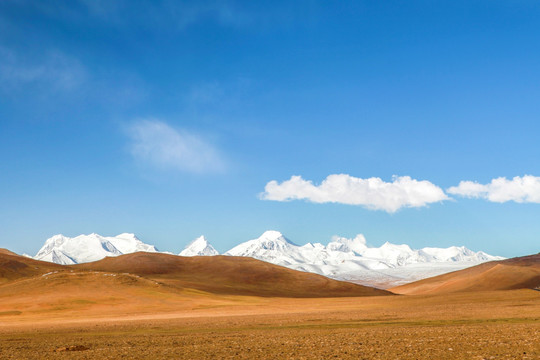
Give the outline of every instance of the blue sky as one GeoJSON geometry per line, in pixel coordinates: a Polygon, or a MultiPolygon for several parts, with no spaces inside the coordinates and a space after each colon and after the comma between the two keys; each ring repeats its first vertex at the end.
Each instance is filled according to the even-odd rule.
{"type": "Polygon", "coordinates": [[[462,245],[496,255],[515,256],[538,252],[540,241],[540,116],[540,27],[540,4],[536,1],[418,1],[290,2],[56,1],[6,1],[0,2],[0,246],[34,255],[45,239],[59,232],[69,236],[94,232],[109,236],[130,231],[159,248],[176,252],[201,233],[221,252],[268,229],[279,230],[296,243],[326,242],[334,235],[352,237],[361,232],[370,244],[407,243],[413,247],[462,245]]]}

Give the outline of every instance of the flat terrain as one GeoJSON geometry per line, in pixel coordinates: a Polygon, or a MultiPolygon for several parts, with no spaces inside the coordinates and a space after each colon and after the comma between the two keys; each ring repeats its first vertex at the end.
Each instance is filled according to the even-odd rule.
{"type": "Polygon", "coordinates": [[[232,296],[184,295],[187,303],[176,309],[153,302],[149,308],[141,308],[139,303],[111,304],[107,305],[75,303],[68,309],[55,309],[29,314],[0,311],[0,359],[97,359],[106,358],[155,359],[177,358],[182,359],[229,358],[354,359],[540,359],[540,292],[532,290],[505,291],[451,294],[443,296],[392,296],[303,299],[232,296]]]}

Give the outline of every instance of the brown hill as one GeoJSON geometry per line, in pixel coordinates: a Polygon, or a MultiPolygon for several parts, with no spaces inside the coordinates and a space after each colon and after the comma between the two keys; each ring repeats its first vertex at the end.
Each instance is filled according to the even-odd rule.
{"type": "Polygon", "coordinates": [[[52,319],[63,317],[71,319],[125,316],[162,316],[170,313],[198,311],[202,309],[220,309],[224,306],[246,312],[261,311],[270,297],[295,298],[311,298],[392,295],[390,292],[333,280],[321,276],[296,271],[248,258],[223,257],[225,256],[188,258],[165,254],[147,253],[136,253],[85,264],[68,266],[33,260],[5,251],[0,251],[0,316],[12,316],[28,319],[52,319]]]}
{"type": "Polygon", "coordinates": [[[96,262],[69,266],[73,269],[135,274],[176,288],[184,288],[200,290],[216,294],[267,296],[290,297],[337,297],[391,295],[389,292],[364,286],[334,280],[315,274],[293,270],[251,258],[227,256],[197,257],[182,257],[165,254],[139,252],[105,259],[96,262]]]}
{"type": "Polygon", "coordinates": [[[0,249],[0,284],[11,280],[43,274],[51,271],[62,270],[63,266],[57,264],[40,261],[18,255],[6,249],[0,249]]]}
{"type": "Polygon", "coordinates": [[[11,255],[19,256],[19,255],[4,248],[0,248],[0,254],[4,254],[11,255]]]}
{"type": "Polygon", "coordinates": [[[389,289],[391,291],[398,294],[439,294],[457,292],[475,291],[508,290],[528,288],[536,288],[540,286],[540,254],[527,256],[498,261],[494,261],[482,264],[469,268],[414,282],[389,289]]]}

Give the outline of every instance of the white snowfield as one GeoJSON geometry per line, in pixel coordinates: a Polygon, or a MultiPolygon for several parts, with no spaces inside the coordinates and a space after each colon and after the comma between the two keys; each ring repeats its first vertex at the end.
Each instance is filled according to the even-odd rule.
{"type": "MultiPolygon", "coordinates": [[[[481,251],[475,252],[463,247],[411,249],[408,245],[396,245],[387,242],[380,247],[369,247],[364,236],[360,234],[352,239],[336,236],[326,245],[317,243],[300,246],[293,243],[277,231],[266,231],[259,238],[247,241],[227,251],[224,255],[250,257],[301,271],[311,272],[334,278],[382,288],[386,288],[476,265],[488,261],[505,259],[501,257],[489,255],[481,251]]],[[[113,237],[105,237],[95,234],[89,234],[71,238],[60,235],[48,239],[43,247],[34,258],[61,264],[73,264],[99,260],[107,256],[115,256],[140,251],[159,252],[154,246],[143,243],[132,234],[123,234],[113,237]]],[[[190,243],[179,255],[184,256],[213,256],[219,254],[203,235],[190,243]]]]}

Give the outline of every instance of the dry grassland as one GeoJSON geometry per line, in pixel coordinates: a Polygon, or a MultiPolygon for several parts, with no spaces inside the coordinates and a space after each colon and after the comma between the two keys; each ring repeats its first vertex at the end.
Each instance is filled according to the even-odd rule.
{"type": "Polygon", "coordinates": [[[0,359],[276,359],[540,359],[540,292],[529,290],[465,293],[431,296],[393,296],[350,298],[293,299],[238,296],[212,296],[202,293],[184,294],[176,299],[147,297],[146,308],[141,303],[126,301],[122,304],[73,302],[62,307],[19,311],[7,308],[0,302],[0,359]]]}

